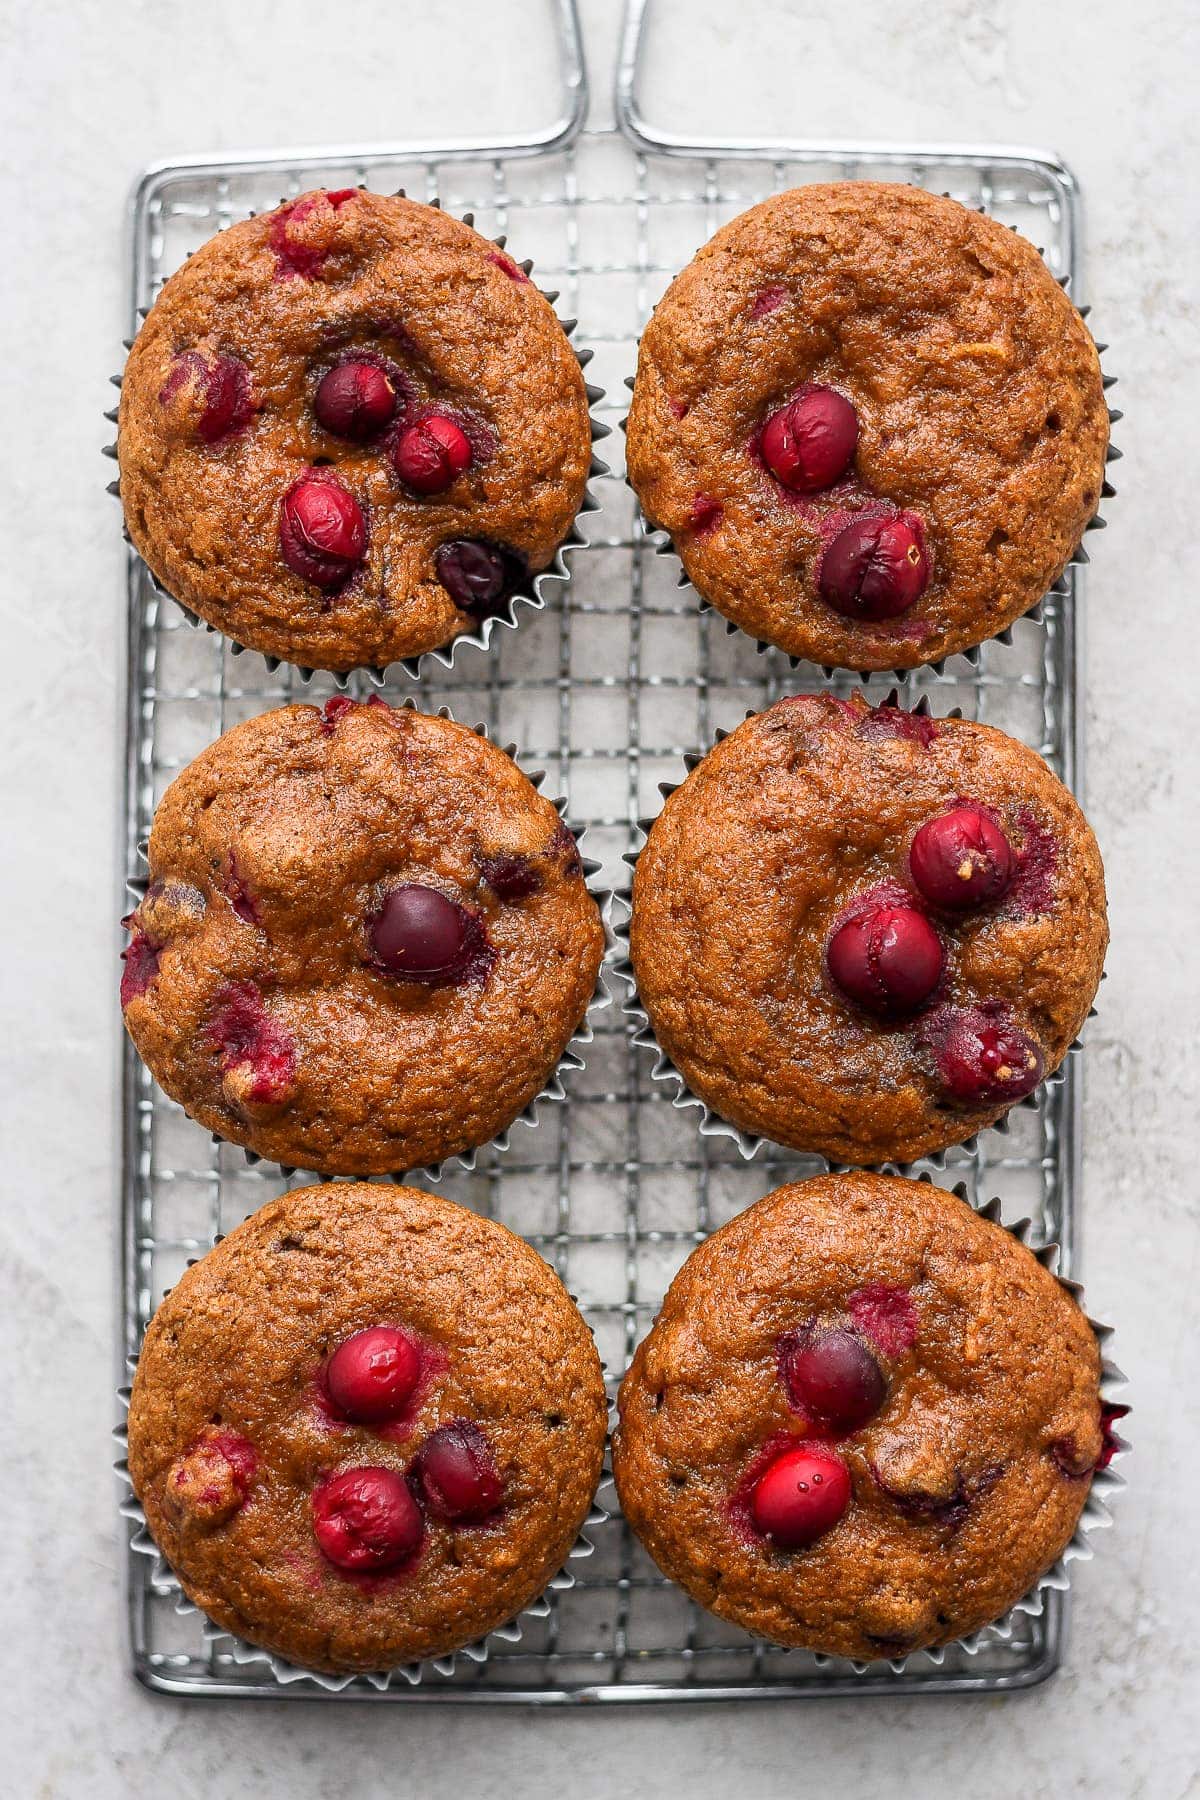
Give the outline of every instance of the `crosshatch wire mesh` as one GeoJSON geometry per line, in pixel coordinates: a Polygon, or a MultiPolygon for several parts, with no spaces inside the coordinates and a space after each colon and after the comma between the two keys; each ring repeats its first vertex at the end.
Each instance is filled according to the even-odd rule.
{"type": "MultiPolygon", "coordinates": [[[[559,313],[580,319],[575,345],[595,351],[588,373],[607,393],[598,410],[615,424],[624,409],[640,328],[674,273],[720,224],[769,193],[806,181],[865,176],[912,181],[989,210],[1033,239],[1057,276],[1072,274],[1075,222],[1060,171],[1027,156],[915,151],[881,161],[832,149],[820,161],[642,154],[617,132],[601,131],[535,157],[423,160],[401,153],[294,169],[245,166],[161,169],[140,188],[135,222],[135,305],[145,308],[185,255],[231,222],[311,186],[355,183],[432,198],[534,260],[536,281],[560,292],[559,313]]],[[[623,476],[620,432],[603,445],[614,475],[594,484],[602,509],[581,522],[587,542],[559,599],[444,670],[427,662],[419,684],[393,669],[384,693],[485,725],[498,742],[517,742],[525,769],[545,768],[613,888],[627,891],[636,820],[659,809],[658,782],[681,778],[681,757],[784,693],[823,687],[848,693],[858,682],[760,651],[680,587],[674,558],[656,555],[623,476]]],[[[538,1128],[516,1130],[508,1153],[485,1152],[473,1174],[446,1172],[440,1191],[515,1228],[550,1260],[583,1306],[614,1388],[677,1266],[700,1238],[785,1179],[817,1171],[816,1160],[772,1150],[747,1163],[729,1141],[698,1136],[695,1113],[670,1106],[616,1006],[601,1015],[585,1069],[568,1080],[569,1103],[544,1107],[538,1128]]],[[[624,1527],[608,1479],[599,1500],[615,1516],[590,1534],[595,1550],[515,1641],[492,1638],[486,1661],[424,1671],[421,1683],[352,1681],[340,1692],[366,1698],[584,1700],[983,1690],[1029,1686],[1054,1669],[1061,1649],[1062,1595],[985,1633],[978,1647],[867,1670],[761,1644],[699,1610],[661,1576],[624,1527]]],[[[127,873],[134,876],[155,803],[176,772],[224,729],[267,708],[333,692],[330,677],[302,678],[189,625],[131,555],[127,873]]],[[[281,1172],[214,1141],[159,1092],[126,1044],[125,1349],[135,1356],[150,1313],[189,1261],[287,1184],[281,1172]]],[[[1069,783],[1075,778],[1075,568],[1032,620],[1014,626],[1011,642],[903,678],[900,698],[997,724],[1036,747],[1069,783]]],[[[1036,1241],[1060,1240],[1070,1266],[1078,1084],[1073,1074],[970,1148],[948,1152],[944,1182],[963,1181],[973,1200],[1001,1194],[1007,1222],[1030,1215],[1036,1241]]],[[[129,1608],[135,1671],[149,1686],[179,1694],[316,1696],[325,1690],[206,1629],[160,1559],[130,1555],[129,1608]]],[[[896,683],[881,675],[865,686],[876,701],[896,683]]]]}

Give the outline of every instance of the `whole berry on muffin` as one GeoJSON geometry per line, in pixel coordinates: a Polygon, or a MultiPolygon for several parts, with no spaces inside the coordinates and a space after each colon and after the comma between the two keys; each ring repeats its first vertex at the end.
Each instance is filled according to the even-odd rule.
{"type": "Polygon", "coordinates": [[[894,183],[845,182],[784,192],[744,213],[718,231],[671,286],[644,332],[628,428],[628,472],[649,520],[669,531],[696,590],[745,631],[800,658],[863,670],[910,667],[940,660],[1000,632],[1043,597],[1074,552],[1102,494],[1109,422],[1096,347],[1078,313],[1030,243],[953,200],[894,183]]]}
{"type": "Polygon", "coordinates": [[[352,1183],[298,1189],[266,1205],[188,1271],[156,1311],[138,1363],[129,1417],[129,1472],[152,1534],[191,1599],[223,1628],[311,1669],[375,1670],[453,1651],[513,1617],[539,1593],[570,1552],[599,1480],[607,1413],[601,1366],[588,1329],[552,1269],[507,1229],[424,1192],[352,1183]]]}
{"type": "Polygon", "coordinates": [[[517,264],[468,227],[428,205],[353,189],[312,192],[215,236],[167,282],[134,343],[124,375],[119,420],[120,492],[132,541],[161,583],[186,607],[242,644],[303,665],[338,670],[420,656],[503,612],[554,559],[580,507],[591,460],[591,429],[581,368],[550,305],[517,264]]]}
{"type": "Polygon", "coordinates": [[[161,1086],[206,1128],[282,1164],[349,1175],[422,1167],[485,1142],[506,1127],[542,1089],[592,999],[604,946],[603,928],[571,833],[506,754],[453,721],[338,696],[323,707],[286,707],[235,726],[176,777],[158,807],[149,842],[149,891],[129,919],[121,997],[129,1033],[161,1086]]]}
{"type": "Polygon", "coordinates": [[[969,1634],[1003,1614],[1055,1563],[1075,1531],[1094,1473],[1114,1453],[1113,1410],[1101,1401],[1096,1335],[1074,1299],[1020,1242],[949,1193],[924,1183],[860,1173],[820,1178],[777,1189],[697,1247],[677,1275],[621,1386],[612,1464],[624,1513],[659,1566],[705,1607],[775,1642],[862,1659],[896,1657],[969,1634]]]}
{"type": "Polygon", "coordinates": [[[964,1140],[1000,1117],[1058,1067],[1086,1019],[1101,976],[1107,937],[1105,892],[1099,848],[1076,802],[1037,754],[993,727],[823,694],[788,698],[748,720],[715,748],[668,799],[637,862],[630,939],[638,993],[660,1044],[696,1095],[742,1130],[846,1164],[908,1162],[964,1140]]]}

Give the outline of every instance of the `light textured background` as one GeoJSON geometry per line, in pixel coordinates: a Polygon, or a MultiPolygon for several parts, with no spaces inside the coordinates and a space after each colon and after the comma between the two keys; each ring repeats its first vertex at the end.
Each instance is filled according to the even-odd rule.
{"type": "MultiPolygon", "coordinates": [[[[1,1791],[16,1796],[202,1796],[551,1795],[952,1796],[1105,1794],[1166,1800],[1200,1792],[1197,1529],[1200,1219],[1195,1170],[1198,989],[1195,676],[1198,549],[1196,74],[1200,35],[1187,0],[857,0],[661,0],[645,94],[661,121],[692,131],[1016,141],[1056,148],[1080,175],[1088,202],[1088,287],[1126,413],[1110,532],[1094,540],[1087,623],[1088,800],[1108,863],[1114,946],[1086,1066],[1085,1271],[1092,1310],[1119,1323],[1121,1359],[1135,1384],[1137,1453],[1115,1531],[1078,1578],[1068,1666],[1046,1689],[1005,1701],[847,1702],[566,1716],[305,1706],[191,1705],[146,1697],[125,1673],[111,1457],[115,1192],[115,820],[123,640],[122,550],[98,455],[123,315],[122,203],[131,177],[147,160],[197,150],[496,131],[546,118],[554,67],[542,0],[319,0],[1,0],[0,294],[3,301],[0,596],[7,684],[0,711],[5,826],[3,972],[7,1019],[0,1050],[6,1193],[0,1217],[0,1328],[5,1386],[0,1431],[0,1564],[11,1615],[0,1652],[1,1791]]],[[[599,107],[606,108],[618,0],[584,0],[599,107]]]]}

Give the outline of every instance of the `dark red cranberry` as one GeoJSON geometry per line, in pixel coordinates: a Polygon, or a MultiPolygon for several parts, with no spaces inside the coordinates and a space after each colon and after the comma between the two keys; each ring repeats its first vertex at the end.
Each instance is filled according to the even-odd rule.
{"type": "Polygon", "coordinates": [[[332,735],[339,721],[355,710],[357,702],[348,695],[335,695],[326,700],[321,708],[320,728],[323,735],[332,735]]]}
{"type": "Polygon", "coordinates": [[[919,1009],[930,997],[941,979],[944,960],[940,938],[929,920],[913,908],[891,903],[882,903],[850,917],[832,933],[827,950],[828,973],[839,989],[863,1009],[883,1018],[903,1017],[919,1009]]]}
{"type": "Polygon", "coordinates": [[[403,1476],[390,1468],[366,1466],[348,1470],[329,1479],[315,1490],[312,1499],[314,1532],[323,1555],[338,1568],[359,1572],[378,1572],[392,1568],[408,1559],[420,1545],[424,1529],[421,1513],[403,1476]]]}
{"type": "Polygon", "coordinates": [[[541,871],[531,857],[519,852],[504,852],[495,855],[479,858],[479,867],[482,878],[499,898],[506,902],[515,902],[526,898],[539,891],[542,885],[541,871]]]}
{"type": "Polygon", "coordinates": [[[487,1439],[477,1425],[468,1420],[455,1420],[435,1430],[422,1449],[417,1464],[421,1488],[430,1509],[436,1516],[449,1521],[478,1520],[494,1513],[503,1497],[503,1484],[497,1472],[487,1439]]]}
{"type": "Polygon", "coordinates": [[[711,535],[721,524],[724,516],[724,508],[716,499],[702,493],[697,493],[693,500],[689,518],[689,526],[695,534],[702,537],[711,535]]]}
{"type": "Polygon", "coordinates": [[[489,253],[489,261],[499,268],[510,280],[517,284],[526,284],[530,278],[512,259],[498,251],[489,253]]]}
{"type": "Polygon", "coordinates": [[[511,569],[504,553],[495,547],[479,540],[459,539],[441,545],[434,555],[437,576],[458,608],[479,617],[484,617],[498,610],[509,590],[511,569]]]}
{"type": "Polygon", "coordinates": [[[773,475],[793,492],[812,494],[832,486],[846,473],[854,457],[858,435],[858,422],[854,406],[842,395],[830,387],[812,385],[768,418],[761,433],[761,455],[773,475]]]}
{"type": "Polygon", "coordinates": [[[314,401],[314,412],[320,424],[332,434],[356,442],[367,442],[389,423],[396,409],[396,392],[384,371],[371,363],[348,361],[329,371],[319,384],[314,401]]]}
{"type": "Polygon", "coordinates": [[[938,1022],[935,1045],[938,1073],[947,1097],[970,1108],[1011,1105],[1034,1090],[1043,1077],[1044,1060],[1039,1046],[1006,1018],[1002,1010],[979,1009],[947,1010],[947,1015],[938,1022]]]}
{"type": "Polygon", "coordinates": [[[930,572],[922,522],[915,514],[905,513],[893,518],[873,517],[859,519],[844,528],[826,548],[819,564],[817,583],[820,596],[836,610],[849,618],[876,621],[896,617],[910,608],[925,590],[930,572]]]}
{"type": "Polygon", "coordinates": [[[387,973],[431,985],[456,984],[472,978],[472,969],[479,956],[490,957],[479,918],[438,890],[416,883],[395,887],[385,894],[379,909],[368,922],[368,935],[375,961],[387,973]]]}
{"type": "Polygon", "coordinates": [[[251,981],[224,984],[215,995],[214,1009],[206,1029],[210,1042],[219,1050],[222,1075],[228,1075],[234,1070],[247,1069],[251,1078],[236,1085],[241,1099],[268,1104],[284,1096],[292,1083],[296,1064],[295,1049],[289,1036],[267,1011],[259,988],[251,981]]]}
{"type": "Polygon", "coordinates": [[[886,1383],[878,1362],[854,1332],[843,1328],[804,1332],[781,1344],[780,1367],[787,1393],[793,1405],[813,1421],[843,1434],[856,1431],[878,1412],[886,1393],[886,1383]]]}
{"type": "Polygon", "coordinates": [[[868,1284],[852,1293],[847,1300],[847,1309],[857,1330],[867,1337],[887,1356],[894,1358],[901,1356],[915,1343],[918,1332],[918,1313],[910,1294],[904,1289],[887,1283],[877,1282],[868,1284]]]}
{"type": "Polygon", "coordinates": [[[330,1399],[341,1417],[353,1423],[380,1424],[401,1416],[417,1385],[422,1370],[419,1349],[408,1336],[393,1327],[379,1326],[361,1330],[341,1344],[329,1359],[325,1372],[325,1385],[330,1399]]]}
{"type": "Polygon", "coordinates": [[[139,929],[132,927],[133,933],[130,943],[122,953],[123,966],[120,984],[120,1002],[122,1009],[127,1008],[132,1000],[145,994],[158,973],[161,946],[155,944],[139,929]]]}
{"type": "Polygon", "coordinates": [[[914,884],[930,903],[951,911],[989,905],[1000,899],[1011,883],[1014,861],[1010,844],[1001,829],[977,807],[962,805],[929,821],[915,834],[910,851],[910,868],[914,884]]]}
{"type": "Polygon", "coordinates": [[[250,377],[246,365],[234,357],[191,350],[181,353],[174,358],[159,397],[160,404],[172,409],[177,405],[183,408],[192,434],[208,445],[242,428],[254,414],[250,377]],[[184,394],[193,384],[194,392],[189,399],[184,394]]]}
{"type": "Polygon", "coordinates": [[[756,1485],[751,1501],[751,1517],[756,1530],[779,1548],[792,1549],[810,1545],[836,1525],[851,1499],[851,1485],[846,1467],[834,1453],[818,1447],[799,1447],[785,1451],[768,1466],[756,1485]]]}
{"type": "Polygon", "coordinates": [[[357,501],[336,479],[315,471],[298,480],[282,499],[280,511],[280,540],[283,559],[293,573],[325,590],[343,586],[364,558],[367,540],[365,518],[357,501]]]}
{"type": "Polygon", "coordinates": [[[470,442],[459,426],[446,416],[433,414],[415,423],[401,433],[395,445],[394,460],[397,472],[406,485],[421,495],[432,495],[444,492],[471,463],[472,453],[470,442]]]}

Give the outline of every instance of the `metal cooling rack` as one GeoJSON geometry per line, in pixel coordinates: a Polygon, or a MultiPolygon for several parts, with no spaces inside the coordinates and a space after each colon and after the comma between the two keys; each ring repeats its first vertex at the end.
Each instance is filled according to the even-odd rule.
{"type": "MultiPolygon", "coordinates": [[[[1078,204],[1072,178],[1055,158],[1013,149],[684,142],[655,131],[638,112],[635,86],[645,0],[629,4],[617,83],[615,127],[583,131],[588,92],[574,0],[555,0],[566,106],[552,129],[503,144],[420,145],[193,160],[149,169],[134,192],[132,326],[185,254],[231,222],[314,185],[406,188],[509,238],[578,329],[613,423],[623,411],[641,327],[674,273],[721,223],[772,192],[808,181],[870,176],[914,182],[983,208],[1029,235],[1078,298],[1078,204]]],[[[603,508],[581,522],[587,540],[560,601],[416,684],[395,668],[384,691],[486,726],[499,741],[517,740],[525,768],[545,767],[613,887],[626,890],[637,819],[658,810],[658,782],[680,778],[682,755],[787,692],[857,686],[756,646],[698,603],[644,529],[620,466],[595,486],[603,508]]],[[[677,1266],[699,1239],[782,1181],[817,1171],[817,1161],[773,1151],[747,1163],[730,1141],[698,1136],[694,1114],[668,1104],[614,1008],[601,1015],[585,1069],[569,1081],[569,1104],[543,1107],[541,1124],[442,1183],[440,1191],[517,1229],[552,1262],[583,1307],[615,1386],[677,1266]]],[[[1061,1594],[983,1634],[977,1646],[867,1669],[765,1645],[699,1610],[661,1576],[622,1523],[610,1482],[599,1497],[615,1516],[593,1533],[595,1551],[514,1642],[492,1637],[486,1661],[425,1670],[420,1685],[351,1680],[341,1698],[552,1702],[1012,1690],[1041,1681],[1058,1663],[1065,1617],[1061,1594]]],[[[130,555],[126,874],[136,876],[155,804],[176,771],[228,726],[270,707],[332,692],[330,678],[304,679],[191,626],[130,555]]],[[[279,1171],[214,1142],[156,1089],[128,1043],[124,1047],[124,1356],[134,1358],[157,1299],[215,1239],[289,1184],[279,1171]]],[[[995,723],[1036,747],[1069,785],[1079,785],[1077,568],[1070,568],[1040,614],[1013,627],[1012,641],[902,678],[900,698],[995,723]]],[[[971,1148],[948,1152],[945,1182],[963,1181],[973,1200],[1001,1194],[1007,1220],[1030,1215],[1036,1241],[1061,1241],[1066,1273],[1074,1253],[1079,1121],[1078,1076],[1073,1072],[971,1148]]],[[[179,1695],[319,1696],[328,1690],[308,1676],[291,1679],[181,1607],[179,1588],[161,1560],[130,1555],[128,1597],[134,1670],[150,1688],[179,1695]]],[[[895,683],[882,675],[864,684],[875,701],[895,683]]]]}

